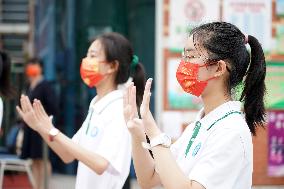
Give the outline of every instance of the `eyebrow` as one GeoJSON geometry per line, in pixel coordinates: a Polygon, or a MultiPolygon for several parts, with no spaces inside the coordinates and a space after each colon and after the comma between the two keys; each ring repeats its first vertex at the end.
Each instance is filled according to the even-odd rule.
{"type": "Polygon", "coordinates": [[[195,48],[184,48],[184,50],[183,48],[184,52],[188,52],[195,51],[195,48]]]}
{"type": "Polygon", "coordinates": [[[92,49],[87,52],[89,53],[98,53],[98,51],[92,49]]]}

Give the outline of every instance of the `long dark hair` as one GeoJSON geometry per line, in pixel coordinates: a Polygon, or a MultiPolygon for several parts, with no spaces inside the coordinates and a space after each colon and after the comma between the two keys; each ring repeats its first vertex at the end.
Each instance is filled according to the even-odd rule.
{"type": "Polygon", "coordinates": [[[246,36],[235,26],[232,24],[224,22],[215,22],[211,23],[208,23],[195,28],[191,32],[196,49],[204,48],[209,54],[209,59],[216,60],[223,60],[230,66],[230,75],[228,79],[227,86],[229,93],[234,88],[243,82],[244,84],[244,88],[241,95],[240,100],[244,102],[244,109],[246,121],[252,134],[255,135],[257,126],[264,126],[265,111],[264,104],[264,97],[266,90],[265,84],[266,64],[263,50],[258,40],[254,37],[250,35],[246,36]],[[247,42],[250,46],[251,50],[251,56],[245,45],[247,42]]]}
{"type": "Polygon", "coordinates": [[[13,87],[11,85],[10,78],[11,66],[11,62],[10,58],[6,52],[0,51],[0,92],[1,96],[3,96],[7,98],[13,98],[15,95],[15,91],[13,87]]]}
{"type": "Polygon", "coordinates": [[[122,84],[126,82],[130,75],[133,79],[133,81],[136,87],[137,93],[136,91],[137,97],[137,105],[140,106],[143,96],[145,81],[145,71],[143,65],[140,63],[135,64],[132,67],[133,63],[134,55],[132,47],[130,43],[125,37],[120,34],[112,32],[113,33],[107,33],[103,34],[97,38],[102,44],[104,48],[107,62],[111,62],[118,61],[119,63],[118,71],[115,80],[116,84],[122,84]]]}

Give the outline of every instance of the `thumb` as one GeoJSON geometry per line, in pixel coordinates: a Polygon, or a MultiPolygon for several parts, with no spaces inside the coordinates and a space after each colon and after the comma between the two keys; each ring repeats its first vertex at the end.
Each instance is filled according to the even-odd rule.
{"type": "Polygon", "coordinates": [[[135,118],[134,117],[133,122],[137,125],[143,125],[142,120],[143,119],[135,118]]]}

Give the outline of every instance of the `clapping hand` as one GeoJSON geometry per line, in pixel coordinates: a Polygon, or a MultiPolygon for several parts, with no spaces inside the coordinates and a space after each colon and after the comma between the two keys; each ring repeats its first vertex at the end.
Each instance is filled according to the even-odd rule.
{"type": "Polygon", "coordinates": [[[138,117],[136,102],[136,88],[132,82],[127,88],[126,92],[124,96],[124,116],[129,130],[132,135],[139,136],[144,135],[144,133],[146,133],[150,139],[156,136],[161,133],[155,122],[155,121],[149,108],[150,101],[151,95],[151,88],[152,80],[151,78],[147,80],[145,87],[142,103],[140,107],[141,120],[138,117]]]}
{"type": "Polygon", "coordinates": [[[20,101],[21,107],[17,106],[16,108],[19,114],[26,124],[32,129],[38,132],[39,132],[42,130],[47,129],[47,130],[53,127],[51,118],[47,115],[40,101],[35,99],[33,105],[31,103],[28,97],[24,95],[22,95],[20,101]]]}

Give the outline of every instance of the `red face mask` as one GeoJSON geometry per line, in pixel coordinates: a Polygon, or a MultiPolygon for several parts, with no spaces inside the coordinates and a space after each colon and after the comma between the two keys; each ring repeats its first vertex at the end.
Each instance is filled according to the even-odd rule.
{"type": "Polygon", "coordinates": [[[81,77],[85,84],[91,88],[91,87],[95,87],[103,78],[104,76],[100,73],[99,72],[99,62],[95,60],[91,60],[88,58],[83,58],[82,61],[80,69],[80,73],[81,77]]]}
{"type": "Polygon", "coordinates": [[[195,96],[199,97],[203,92],[208,83],[208,81],[214,78],[214,77],[204,81],[199,81],[198,78],[198,72],[200,67],[205,67],[206,65],[207,64],[202,65],[194,64],[195,63],[186,62],[182,60],[180,63],[176,73],[176,77],[179,83],[185,92],[189,93],[195,96]]]}
{"type": "Polygon", "coordinates": [[[28,65],[27,66],[25,72],[27,76],[27,77],[32,78],[39,76],[41,73],[41,69],[39,65],[35,64],[30,64],[28,65]]]}

